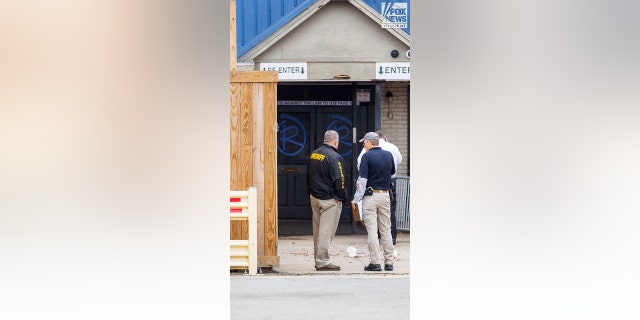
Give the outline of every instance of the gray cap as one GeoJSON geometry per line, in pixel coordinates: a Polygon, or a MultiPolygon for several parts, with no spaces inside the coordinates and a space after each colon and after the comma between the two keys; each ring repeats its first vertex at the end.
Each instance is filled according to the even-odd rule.
{"type": "Polygon", "coordinates": [[[377,133],[373,132],[369,132],[365,134],[365,136],[358,142],[363,142],[365,140],[379,140],[379,137],[377,133]]]}

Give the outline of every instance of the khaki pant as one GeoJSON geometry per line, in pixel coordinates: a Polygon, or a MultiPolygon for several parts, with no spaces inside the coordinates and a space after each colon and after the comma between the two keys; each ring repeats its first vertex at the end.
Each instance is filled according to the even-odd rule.
{"type": "Polygon", "coordinates": [[[311,207],[313,213],[312,220],[315,266],[317,268],[323,267],[329,264],[329,250],[337,229],[342,208],[342,203],[334,199],[324,200],[320,200],[311,195],[310,196],[311,207]]]}
{"type": "Polygon", "coordinates": [[[390,212],[390,199],[388,191],[387,193],[373,193],[373,195],[363,197],[363,223],[368,233],[367,242],[370,255],[370,263],[375,264],[380,264],[383,259],[385,264],[393,264],[394,260],[393,251],[394,253],[394,247],[392,242],[390,212]],[[380,244],[382,244],[383,256],[380,255],[380,244]],[[378,240],[378,231],[380,234],[380,240],[378,240]]]}

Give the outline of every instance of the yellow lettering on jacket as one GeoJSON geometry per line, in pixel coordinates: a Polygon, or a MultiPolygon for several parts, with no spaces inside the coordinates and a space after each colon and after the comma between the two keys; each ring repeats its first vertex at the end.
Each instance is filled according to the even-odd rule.
{"type": "Polygon", "coordinates": [[[325,159],[325,155],[324,155],[317,153],[312,153],[310,157],[311,159],[323,161],[325,159]]]}
{"type": "Polygon", "coordinates": [[[338,162],[339,172],[340,170],[341,182],[341,189],[344,189],[345,187],[345,178],[344,176],[341,162],[338,162]]]}

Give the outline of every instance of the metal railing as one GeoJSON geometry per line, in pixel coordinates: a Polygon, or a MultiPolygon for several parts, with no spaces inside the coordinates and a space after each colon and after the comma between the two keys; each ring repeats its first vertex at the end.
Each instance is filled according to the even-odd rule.
{"type": "Polygon", "coordinates": [[[406,176],[396,176],[396,229],[399,231],[410,231],[410,214],[409,210],[410,194],[410,177],[406,176]]]}

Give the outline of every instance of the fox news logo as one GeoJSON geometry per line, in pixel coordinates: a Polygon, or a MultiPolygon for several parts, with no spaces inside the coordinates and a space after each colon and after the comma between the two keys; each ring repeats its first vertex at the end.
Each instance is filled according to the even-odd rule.
{"type": "Polygon", "coordinates": [[[381,3],[381,11],[383,19],[382,24],[382,28],[408,28],[408,7],[407,3],[400,3],[393,2],[389,3],[381,3]]]}

